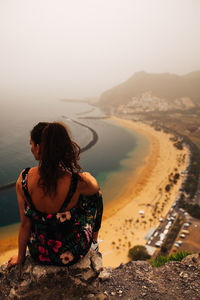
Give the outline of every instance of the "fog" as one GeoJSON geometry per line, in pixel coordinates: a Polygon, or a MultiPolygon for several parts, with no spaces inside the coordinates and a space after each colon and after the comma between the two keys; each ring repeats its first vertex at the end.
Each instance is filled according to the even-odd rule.
{"type": "Polygon", "coordinates": [[[103,91],[116,85],[127,79],[136,72],[143,70],[149,72],[166,72],[183,74],[200,69],[200,0],[195,0],[0,0],[0,99],[25,99],[30,101],[41,98],[48,99],[98,97],[103,91]]]}

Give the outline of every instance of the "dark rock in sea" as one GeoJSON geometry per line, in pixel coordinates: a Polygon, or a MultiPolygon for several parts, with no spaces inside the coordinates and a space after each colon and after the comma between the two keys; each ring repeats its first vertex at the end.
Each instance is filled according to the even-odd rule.
{"type": "Polygon", "coordinates": [[[196,300],[200,299],[200,258],[198,254],[189,256],[182,260],[182,262],[170,262],[159,268],[153,268],[148,262],[140,261],[134,261],[126,264],[122,264],[117,268],[102,268],[102,261],[101,254],[91,250],[79,263],[70,267],[45,266],[39,265],[32,260],[30,256],[28,256],[22,268],[18,266],[13,267],[10,271],[5,270],[7,264],[3,264],[0,268],[0,300],[8,299],[40,300],[69,300],[86,300],[90,299],[101,300],[111,299],[138,300],[144,299],[149,300],[189,300],[196,300]]]}

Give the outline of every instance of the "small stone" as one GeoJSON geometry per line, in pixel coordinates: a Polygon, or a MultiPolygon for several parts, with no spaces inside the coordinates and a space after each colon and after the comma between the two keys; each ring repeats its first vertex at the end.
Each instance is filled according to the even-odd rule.
{"type": "Polygon", "coordinates": [[[45,267],[41,266],[35,266],[32,273],[36,278],[38,281],[41,277],[45,277],[46,273],[45,267]]]}
{"type": "Polygon", "coordinates": [[[103,267],[102,266],[102,257],[101,253],[98,252],[98,253],[94,251],[93,255],[91,256],[91,260],[92,266],[95,271],[95,272],[100,273],[103,267]]]}
{"type": "Polygon", "coordinates": [[[22,288],[27,287],[31,284],[31,280],[25,280],[20,283],[20,287],[24,287],[22,288]]]}
{"type": "Polygon", "coordinates": [[[89,299],[94,297],[94,294],[90,294],[86,297],[89,299]]]}
{"type": "Polygon", "coordinates": [[[104,281],[109,279],[110,277],[110,273],[106,270],[104,268],[104,270],[100,272],[99,277],[100,280],[104,281]]]}
{"type": "Polygon", "coordinates": [[[120,291],[119,289],[118,294],[122,294],[123,293],[121,289],[120,291]]]}
{"type": "Polygon", "coordinates": [[[107,298],[107,296],[101,293],[95,296],[95,300],[106,300],[107,298]]]}
{"type": "Polygon", "coordinates": [[[107,291],[104,291],[104,293],[107,297],[108,295],[107,291]]]}
{"type": "Polygon", "coordinates": [[[143,289],[147,289],[147,287],[146,286],[142,286],[143,289]]]}
{"type": "Polygon", "coordinates": [[[9,295],[9,298],[12,299],[16,297],[17,296],[16,292],[14,288],[11,288],[9,295]]]}
{"type": "Polygon", "coordinates": [[[178,275],[183,278],[188,278],[190,276],[186,273],[182,272],[178,275]]]}
{"type": "Polygon", "coordinates": [[[195,264],[197,261],[197,260],[193,255],[192,260],[195,264]]]}
{"type": "Polygon", "coordinates": [[[111,295],[114,296],[116,295],[116,292],[111,292],[111,295]]]}
{"type": "Polygon", "coordinates": [[[85,256],[84,258],[80,260],[75,264],[69,267],[69,270],[73,270],[71,271],[75,270],[76,271],[78,269],[82,270],[85,269],[90,269],[91,265],[91,251],[89,251],[85,256]]]}
{"type": "Polygon", "coordinates": [[[30,265],[26,266],[26,267],[23,272],[25,274],[30,274],[32,270],[32,266],[30,265]]]}
{"type": "Polygon", "coordinates": [[[0,267],[0,271],[2,272],[6,271],[8,263],[6,262],[7,263],[3,263],[0,267]]]}
{"type": "Polygon", "coordinates": [[[81,276],[81,280],[82,279],[85,281],[87,281],[95,277],[96,274],[95,273],[92,269],[89,270],[81,274],[80,278],[81,276]]]}

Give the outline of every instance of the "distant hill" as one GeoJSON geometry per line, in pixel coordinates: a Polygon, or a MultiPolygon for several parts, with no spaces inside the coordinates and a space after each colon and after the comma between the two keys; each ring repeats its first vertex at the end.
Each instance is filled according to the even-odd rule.
{"type": "Polygon", "coordinates": [[[152,92],[152,94],[158,97],[168,99],[166,100],[171,100],[183,97],[189,97],[196,104],[200,105],[200,71],[196,71],[182,76],[177,75],[168,73],[154,74],[147,73],[142,71],[136,73],[130,78],[126,81],[116,86],[111,89],[104,92],[100,97],[99,102],[100,106],[117,106],[121,104],[125,104],[129,102],[132,97],[139,97],[142,93],[150,91],[152,92]]]}

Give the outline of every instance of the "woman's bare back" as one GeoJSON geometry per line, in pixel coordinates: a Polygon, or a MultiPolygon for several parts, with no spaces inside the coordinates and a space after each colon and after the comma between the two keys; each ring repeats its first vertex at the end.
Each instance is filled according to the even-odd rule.
{"type": "MultiPolygon", "coordinates": [[[[70,188],[72,174],[68,172],[60,178],[58,180],[57,187],[57,191],[55,196],[50,196],[44,193],[43,188],[38,185],[39,177],[40,179],[39,171],[39,167],[34,167],[29,170],[28,176],[28,189],[32,199],[32,201],[36,209],[39,211],[47,213],[55,213],[59,211],[67,196],[70,188]]],[[[88,173],[80,173],[81,181],[78,181],[77,188],[71,200],[66,209],[66,210],[70,209],[75,206],[81,193],[85,195],[91,195],[97,192],[99,188],[97,183],[93,176],[88,173]]]]}
{"type": "MultiPolygon", "coordinates": [[[[43,188],[38,185],[38,181],[40,177],[39,172],[39,168],[37,167],[33,167],[35,168],[31,168],[28,174],[28,189],[32,199],[32,201],[36,209],[42,212],[49,213],[56,213],[62,206],[66,198],[69,191],[71,180],[71,174],[66,172],[66,174],[62,177],[58,179],[57,187],[57,191],[55,196],[48,196],[50,195],[44,193],[43,188]]],[[[79,198],[78,188],[70,202],[70,204],[79,198]]]]}

